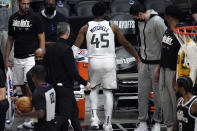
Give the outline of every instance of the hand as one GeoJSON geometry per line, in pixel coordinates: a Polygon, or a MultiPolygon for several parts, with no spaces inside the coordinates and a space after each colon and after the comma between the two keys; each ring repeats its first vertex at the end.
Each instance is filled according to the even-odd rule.
{"type": "Polygon", "coordinates": [[[22,112],[20,110],[19,111],[15,105],[15,113],[21,117],[23,117],[24,116],[22,112]]]}
{"type": "Polygon", "coordinates": [[[161,66],[157,65],[154,72],[154,82],[158,84],[159,82],[160,68],[160,67],[161,66]]]}
{"type": "Polygon", "coordinates": [[[16,97],[11,97],[12,102],[15,104],[18,98],[16,97]]]}
{"type": "Polygon", "coordinates": [[[91,88],[91,86],[89,82],[88,82],[86,86],[86,87],[89,91],[91,88]]]}
{"type": "Polygon", "coordinates": [[[8,67],[12,67],[12,64],[7,60],[5,60],[4,65],[6,70],[8,70],[8,67]]]}
{"type": "Polygon", "coordinates": [[[45,53],[45,50],[41,49],[43,48],[39,48],[34,52],[36,53],[34,53],[37,60],[41,60],[43,57],[45,53]]]}

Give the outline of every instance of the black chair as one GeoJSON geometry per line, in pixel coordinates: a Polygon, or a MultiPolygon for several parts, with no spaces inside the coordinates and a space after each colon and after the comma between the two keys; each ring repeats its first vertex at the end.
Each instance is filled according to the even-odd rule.
{"type": "Polygon", "coordinates": [[[81,1],[83,2],[79,2],[76,6],[76,10],[77,16],[87,16],[85,17],[89,16],[93,16],[92,12],[92,8],[95,3],[97,3],[97,1],[81,1]]]}
{"type": "Polygon", "coordinates": [[[128,13],[130,8],[130,5],[128,0],[122,0],[124,1],[118,0],[116,0],[112,2],[111,5],[111,12],[113,13],[117,13],[121,12],[128,13]]]}
{"type": "Polygon", "coordinates": [[[166,1],[162,0],[145,0],[144,3],[144,4],[147,10],[148,9],[153,9],[159,13],[161,15],[163,15],[165,11],[165,9],[168,5],[172,5],[172,2],[165,0],[166,1]]]}
{"type": "Polygon", "coordinates": [[[67,17],[70,16],[70,7],[61,1],[58,1],[56,8],[56,10],[62,14],[67,17]]]}

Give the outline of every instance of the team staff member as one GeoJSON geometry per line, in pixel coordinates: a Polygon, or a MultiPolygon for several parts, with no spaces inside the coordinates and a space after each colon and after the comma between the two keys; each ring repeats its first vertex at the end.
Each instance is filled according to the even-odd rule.
{"type": "Polygon", "coordinates": [[[22,92],[23,90],[23,95],[27,95],[30,96],[30,90],[29,90],[26,78],[26,74],[35,64],[34,57],[34,53],[36,49],[40,47],[44,50],[45,46],[45,40],[44,36],[43,25],[40,18],[36,14],[29,10],[30,0],[18,0],[17,2],[19,7],[19,11],[14,14],[10,17],[9,22],[8,37],[6,45],[5,62],[5,68],[7,69],[9,65],[8,58],[9,58],[10,52],[14,43],[14,58],[13,79],[13,85],[16,86],[21,86],[22,92]]]}
{"type": "Polygon", "coordinates": [[[4,70],[5,70],[4,66],[3,57],[1,51],[0,52],[0,131],[4,131],[5,125],[6,113],[8,109],[9,105],[8,100],[6,98],[6,90],[5,86],[6,80],[6,76],[4,70]]]}
{"type": "Polygon", "coordinates": [[[197,131],[197,126],[196,128],[197,122],[197,96],[192,94],[193,90],[193,83],[190,77],[186,76],[182,76],[177,79],[177,86],[175,86],[175,91],[177,95],[182,97],[178,100],[177,109],[177,118],[175,121],[174,127],[173,131],[197,131]]]}
{"type": "Polygon", "coordinates": [[[94,21],[89,22],[81,28],[78,35],[73,47],[74,52],[78,52],[81,45],[86,37],[87,43],[88,56],[89,66],[88,70],[90,81],[91,86],[93,87],[90,94],[91,108],[92,112],[91,119],[91,127],[98,129],[100,120],[97,115],[98,93],[100,83],[103,84],[103,90],[105,97],[104,107],[105,109],[105,121],[102,128],[106,131],[111,131],[112,129],[111,120],[112,116],[113,104],[113,97],[112,90],[117,88],[116,78],[115,47],[115,36],[118,40],[120,44],[121,43],[127,51],[135,57],[138,62],[140,61],[138,56],[134,48],[125,38],[120,31],[120,30],[116,25],[112,24],[108,21],[104,20],[106,13],[106,6],[103,2],[98,2],[92,7],[92,12],[95,18],[94,21]]]}
{"type": "Polygon", "coordinates": [[[68,124],[68,119],[72,119],[73,123],[72,124],[75,131],[80,131],[82,130],[78,119],[78,109],[76,101],[74,95],[73,90],[74,84],[74,80],[78,81],[79,83],[84,85],[88,88],[90,88],[90,84],[85,81],[85,80],[81,78],[76,70],[74,62],[73,52],[70,46],[69,47],[70,44],[68,40],[70,33],[70,27],[68,23],[64,22],[60,22],[57,26],[57,34],[59,39],[58,39],[56,43],[48,47],[48,48],[44,57],[43,62],[46,68],[47,72],[47,81],[52,84],[53,84],[57,95],[57,107],[56,105],[57,120],[58,124],[57,125],[57,130],[60,131],[67,131],[69,123],[68,124]]]}
{"type": "Polygon", "coordinates": [[[68,18],[67,18],[62,14],[56,10],[57,2],[57,0],[44,0],[44,9],[40,11],[40,15],[44,24],[45,39],[46,43],[46,47],[48,47],[50,45],[54,44],[57,40],[57,24],[60,22],[68,22],[68,18]]]}
{"type": "Polygon", "coordinates": [[[167,131],[172,131],[173,125],[174,120],[176,112],[176,96],[173,87],[173,80],[175,80],[177,57],[180,46],[180,44],[174,34],[173,31],[176,27],[179,22],[179,20],[181,17],[181,13],[180,9],[174,6],[168,6],[165,10],[165,19],[168,25],[168,29],[165,32],[163,37],[162,44],[161,55],[160,64],[158,64],[155,70],[155,75],[154,75],[156,84],[157,83],[159,83],[159,87],[161,103],[161,107],[163,115],[163,119],[164,123],[167,127],[167,131]]]}
{"type": "Polygon", "coordinates": [[[37,65],[32,68],[32,79],[36,87],[33,93],[32,98],[32,103],[35,110],[29,113],[21,113],[16,107],[16,112],[19,116],[27,118],[37,118],[39,122],[35,123],[34,131],[56,131],[56,126],[54,118],[55,118],[55,111],[56,95],[55,91],[51,85],[49,83],[45,82],[46,72],[44,66],[40,65],[37,65]]]}
{"type": "Polygon", "coordinates": [[[130,13],[134,18],[134,19],[138,21],[138,26],[141,46],[140,49],[140,54],[141,60],[140,67],[138,75],[138,107],[139,115],[138,119],[140,120],[140,123],[138,127],[135,131],[140,131],[142,130],[147,131],[148,129],[147,123],[148,117],[148,107],[149,95],[150,91],[154,91],[154,104],[156,108],[156,110],[153,115],[153,120],[154,118],[155,123],[151,131],[160,131],[161,113],[160,102],[159,89],[159,85],[154,82],[154,72],[157,64],[159,64],[161,53],[161,48],[163,35],[166,29],[166,27],[164,23],[164,21],[158,14],[158,13],[151,9],[150,10],[146,10],[144,6],[140,4],[132,4],[130,8],[130,13]]]}

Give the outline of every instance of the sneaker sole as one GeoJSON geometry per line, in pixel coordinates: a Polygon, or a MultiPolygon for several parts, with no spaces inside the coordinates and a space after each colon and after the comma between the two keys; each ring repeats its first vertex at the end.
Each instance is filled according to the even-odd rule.
{"type": "Polygon", "coordinates": [[[24,125],[22,126],[26,129],[34,129],[34,127],[29,127],[24,125]]]}

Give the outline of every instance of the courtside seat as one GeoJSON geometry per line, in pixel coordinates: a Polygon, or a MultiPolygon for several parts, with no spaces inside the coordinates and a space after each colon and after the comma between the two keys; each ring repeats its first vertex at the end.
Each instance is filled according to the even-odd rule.
{"type": "Polygon", "coordinates": [[[92,8],[95,3],[97,3],[97,1],[83,1],[79,2],[76,6],[76,10],[77,16],[85,16],[85,17],[89,16],[93,16],[92,12],[92,8]]]}
{"type": "Polygon", "coordinates": [[[167,6],[172,4],[173,3],[169,2],[158,0],[145,0],[144,3],[144,4],[147,10],[148,9],[153,9],[159,13],[159,15],[161,15],[163,17],[165,10],[165,9],[167,6]]]}
{"type": "Polygon", "coordinates": [[[130,5],[128,0],[127,1],[123,0],[124,1],[120,0],[116,0],[112,2],[111,5],[111,11],[112,13],[116,13],[120,12],[129,13],[130,5]]]}

